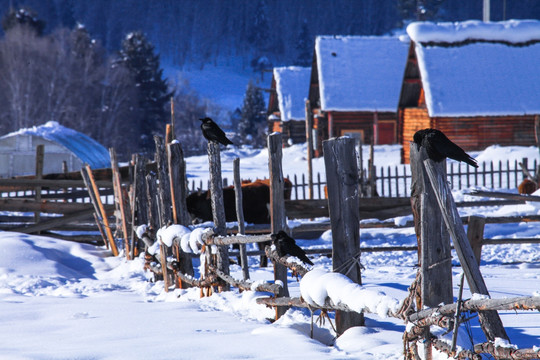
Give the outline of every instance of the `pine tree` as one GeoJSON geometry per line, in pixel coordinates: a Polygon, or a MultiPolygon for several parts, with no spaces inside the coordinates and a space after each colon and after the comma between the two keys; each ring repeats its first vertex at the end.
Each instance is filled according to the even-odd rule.
{"type": "Polygon", "coordinates": [[[266,109],[264,99],[261,91],[251,80],[247,87],[243,102],[241,113],[241,118],[238,125],[238,134],[241,138],[241,142],[255,146],[264,146],[265,142],[265,132],[267,127],[266,120],[266,109]]]}
{"type": "Polygon", "coordinates": [[[308,23],[306,19],[304,19],[303,23],[302,23],[296,46],[297,54],[295,65],[300,66],[307,66],[311,65],[313,54],[313,42],[310,36],[308,27],[308,23]]]}
{"type": "Polygon", "coordinates": [[[252,26],[251,27],[248,37],[248,42],[255,47],[258,51],[263,51],[267,48],[270,36],[270,30],[267,13],[267,7],[266,0],[258,1],[252,26]]]}
{"type": "Polygon", "coordinates": [[[2,19],[2,27],[5,33],[18,26],[23,26],[30,29],[34,31],[36,35],[41,36],[45,27],[45,22],[37,17],[37,14],[31,9],[23,7],[17,10],[11,8],[10,10],[2,19]]]}
{"type": "Polygon", "coordinates": [[[137,112],[139,116],[138,123],[136,129],[140,135],[140,144],[142,152],[152,151],[154,146],[153,135],[163,132],[165,123],[168,119],[168,114],[166,109],[166,105],[170,98],[171,94],[168,90],[167,82],[163,79],[163,71],[160,67],[159,55],[155,54],[154,47],[141,32],[134,32],[127,35],[122,44],[119,63],[126,67],[134,79],[138,92],[138,107],[137,112]]]}

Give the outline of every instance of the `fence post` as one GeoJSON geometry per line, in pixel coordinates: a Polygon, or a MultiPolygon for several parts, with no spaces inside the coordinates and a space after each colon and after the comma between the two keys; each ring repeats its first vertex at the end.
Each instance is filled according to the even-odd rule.
{"type": "MultiPolygon", "coordinates": [[[[132,208],[132,226],[135,227],[139,225],[143,225],[148,224],[148,204],[146,190],[146,185],[145,170],[147,159],[137,154],[134,157],[134,175],[132,197],[133,195],[132,208]]],[[[132,246],[133,250],[137,247],[136,244],[138,241],[136,237],[134,237],[132,246]]]]}
{"type": "MultiPolygon", "coordinates": [[[[453,240],[455,249],[468,282],[471,292],[489,296],[489,293],[481,274],[473,252],[466,235],[461,219],[445,177],[432,159],[426,159],[424,163],[429,178],[437,199],[444,220],[453,240]]],[[[507,340],[509,339],[503,326],[501,319],[496,311],[491,310],[489,311],[479,311],[479,319],[481,327],[489,341],[494,341],[496,337],[502,338],[507,340]]]]}
{"type": "MultiPolygon", "coordinates": [[[[182,147],[179,142],[167,143],[167,155],[169,174],[169,180],[171,195],[172,214],[174,223],[188,226],[190,222],[190,217],[187,209],[186,200],[187,196],[186,167],[182,147]]],[[[175,244],[174,249],[177,259],[180,264],[180,271],[184,274],[193,276],[194,272],[191,257],[190,255],[180,250],[178,244],[175,244]]],[[[179,286],[183,288],[187,288],[186,284],[177,277],[176,281],[179,286]]]]}
{"type": "Polygon", "coordinates": [[[310,100],[305,100],[305,109],[306,117],[305,130],[307,145],[307,157],[308,179],[308,196],[311,201],[313,198],[313,171],[312,167],[313,149],[313,139],[312,135],[313,135],[312,131],[313,127],[313,115],[310,104],[310,100]]]}
{"type": "MultiPolygon", "coordinates": [[[[271,232],[276,233],[282,230],[287,230],[285,211],[284,192],[284,181],[282,171],[282,137],[280,133],[273,133],[268,136],[269,171],[270,191],[271,232]]],[[[287,268],[279,263],[274,262],[274,275],[275,281],[281,281],[283,285],[277,296],[289,297],[287,282],[287,268]]],[[[276,307],[276,319],[283,315],[287,311],[288,307],[276,307]]]]}
{"type": "Polygon", "coordinates": [[[114,148],[109,148],[110,156],[114,190],[117,207],[120,212],[120,222],[124,239],[125,254],[127,260],[132,260],[129,246],[130,230],[128,227],[127,216],[128,212],[126,209],[126,203],[123,189],[122,187],[121,178],[116,155],[114,148]]]}
{"type": "MultiPolygon", "coordinates": [[[[214,225],[214,233],[217,235],[226,235],[226,219],[224,206],[221,170],[220,152],[219,143],[209,140],[207,149],[208,149],[209,168],[210,188],[211,202],[214,225]]],[[[229,276],[229,267],[228,246],[218,245],[217,248],[218,252],[217,257],[217,269],[229,276]]],[[[231,286],[227,283],[222,283],[221,288],[225,291],[229,291],[231,286]]]]}
{"type": "Polygon", "coordinates": [[[165,153],[165,148],[163,138],[158,135],[154,136],[155,146],[155,159],[157,167],[158,188],[160,205],[160,227],[166,226],[169,222],[173,220],[171,206],[171,201],[170,194],[171,194],[168,174],[167,157],[165,153]]]}
{"type": "MultiPolygon", "coordinates": [[[[243,197],[241,185],[240,170],[240,158],[236,157],[233,161],[233,173],[234,183],[236,212],[238,223],[238,233],[244,236],[245,232],[245,227],[243,209],[243,197]]],[[[239,244],[239,247],[241,266],[244,280],[250,280],[248,261],[246,249],[246,244],[239,244]]]]}
{"type": "MultiPolygon", "coordinates": [[[[44,157],[44,144],[39,144],[36,148],[36,154],[35,179],[43,179],[44,157]]],[[[35,191],[35,200],[37,203],[41,202],[41,193],[42,189],[41,186],[36,186],[35,191]]],[[[37,224],[40,220],[40,212],[36,211],[34,214],[34,222],[37,224]]],[[[39,235],[42,232],[38,232],[39,235]]]]}
{"type": "MultiPolygon", "coordinates": [[[[412,181],[411,188],[411,200],[416,234],[418,241],[418,257],[421,273],[420,290],[420,307],[435,307],[442,303],[448,304],[453,302],[451,249],[449,233],[445,227],[441,212],[433,189],[430,184],[423,162],[427,157],[425,150],[419,152],[415,144],[411,142],[410,149],[410,161],[412,181]]],[[[437,165],[439,170],[445,174],[446,160],[437,165]]]]}
{"type": "MultiPolygon", "coordinates": [[[[332,249],[333,271],[341,273],[349,277],[353,282],[361,284],[360,246],[358,176],[354,139],[346,137],[340,137],[327,140],[323,142],[323,152],[327,179],[328,203],[332,232],[332,249]]],[[[363,314],[351,312],[336,311],[336,325],[337,333],[341,335],[348,328],[364,324],[364,318],[363,314]]]]}
{"type": "Polygon", "coordinates": [[[467,235],[469,241],[478,265],[480,265],[483,239],[486,220],[484,217],[476,216],[469,216],[468,222],[467,235]]]}

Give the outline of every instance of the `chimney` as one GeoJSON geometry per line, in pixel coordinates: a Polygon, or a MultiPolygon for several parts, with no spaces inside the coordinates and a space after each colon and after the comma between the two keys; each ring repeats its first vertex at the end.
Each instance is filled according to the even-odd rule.
{"type": "Polygon", "coordinates": [[[489,22],[490,20],[490,0],[483,0],[483,21],[485,22],[489,22]]]}

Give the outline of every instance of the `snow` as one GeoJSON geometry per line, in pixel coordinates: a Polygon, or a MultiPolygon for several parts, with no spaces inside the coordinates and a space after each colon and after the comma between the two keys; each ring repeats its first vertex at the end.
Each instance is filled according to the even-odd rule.
{"type": "Polygon", "coordinates": [[[497,23],[483,23],[471,21],[460,23],[414,23],[408,26],[407,31],[414,41],[429,116],[465,117],[470,116],[496,116],[540,114],[540,68],[537,63],[540,56],[540,21],[512,21],[497,23]],[[483,40],[466,43],[460,43],[468,39],[483,40]],[[522,42],[519,47],[505,42],[522,42]],[[522,43],[530,40],[536,40],[531,43],[522,43]],[[453,46],[445,46],[449,42],[453,46]]]}
{"type": "MultiPolygon", "coordinates": [[[[0,359],[182,359],[205,358],[233,359],[244,358],[271,359],[403,359],[402,337],[407,325],[402,321],[385,315],[406,297],[417,272],[417,252],[361,253],[362,286],[354,284],[339,275],[331,273],[331,258],[311,256],[316,266],[299,283],[294,276],[287,277],[290,295],[320,304],[327,296],[350,306],[368,307],[372,313],[366,313],[366,327],[352,327],[337,339],[328,321],[315,324],[314,338],[310,338],[310,310],[292,308],[276,322],[268,321],[275,315],[273,310],[256,303],[256,299],[269,294],[252,291],[239,292],[235,290],[202,298],[198,289],[164,291],[163,281],[152,281],[152,276],[143,270],[144,256],[128,262],[123,256],[115,257],[105,248],[13,232],[0,232],[0,359]]],[[[483,246],[481,270],[492,299],[539,294],[540,245],[534,244],[483,246]]],[[[500,315],[513,345],[526,349],[540,346],[540,312],[500,311],[500,315]]],[[[388,246],[417,244],[413,228],[374,228],[361,230],[361,246],[388,246]]],[[[540,223],[523,222],[512,224],[487,224],[485,231],[486,238],[510,238],[539,237],[540,223]]],[[[268,170],[267,154],[259,150],[233,149],[221,155],[227,160],[238,151],[243,151],[242,164],[250,174],[264,177],[268,170]]],[[[462,215],[504,216],[537,213],[531,205],[521,205],[459,209],[462,215]]],[[[518,159],[532,153],[528,147],[495,148],[475,156],[487,161],[505,159],[503,154],[508,153],[518,159]]],[[[258,257],[249,257],[250,278],[252,282],[273,281],[272,268],[259,268],[258,257]]],[[[391,163],[399,158],[400,147],[376,146],[376,165],[391,163]]],[[[182,232],[181,247],[189,246],[189,236],[195,232],[199,233],[194,242],[198,246],[204,227],[187,230],[169,226],[161,234],[171,233],[173,238],[182,232]]],[[[309,249],[330,247],[332,231],[327,231],[315,240],[296,239],[298,245],[309,249]]],[[[296,145],[283,151],[293,164],[284,166],[299,167],[305,148],[296,145]]],[[[457,295],[461,270],[455,252],[452,256],[453,291],[457,295]]],[[[485,341],[476,318],[469,323],[475,342],[485,341]]],[[[470,339],[462,324],[457,343],[462,348],[470,348],[470,339]]],[[[205,167],[207,158],[187,158],[188,168],[205,167]]],[[[230,269],[233,277],[242,279],[241,267],[233,264],[230,269]]],[[[200,259],[194,257],[195,277],[200,276],[200,259]]],[[[474,296],[465,282],[464,299],[474,296]]],[[[456,197],[467,198],[466,192],[454,191],[456,197]]]]}
{"type": "Polygon", "coordinates": [[[470,40],[484,40],[514,43],[522,43],[536,40],[540,40],[540,22],[535,20],[512,20],[497,22],[484,22],[477,20],[471,20],[467,21],[450,23],[416,22],[410,24],[407,28],[407,33],[415,43],[438,42],[455,43],[470,40]]]}
{"type": "Polygon", "coordinates": [[[396,112],[397,110],[409,44],[396,37],[333,36],[317,36],[315,46],[320,93],[321,111],[379,111],[396,112]]]}
{"type": "Polygon", "coordinates": [[[290,67],[278,67],[273,69],[273,75],[276,82],[276,89],[281,117],[281,121],[298,120],[305,120],[305,99],[308,97],[311,72],[311,68],[292,66],[290,67]]]}

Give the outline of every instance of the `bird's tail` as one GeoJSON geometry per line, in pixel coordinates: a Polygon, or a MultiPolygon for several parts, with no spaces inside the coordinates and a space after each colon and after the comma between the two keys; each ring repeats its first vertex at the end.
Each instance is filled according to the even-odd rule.
{"type": "Polygon", "coordinates": [[[476,168],[478,168],[479,167],[477,161],[469,155],[467,153],[467,158],[465,160],[466,163],[476,168]]]}

